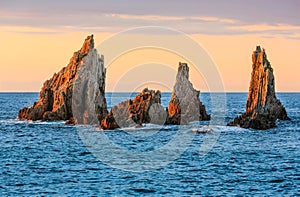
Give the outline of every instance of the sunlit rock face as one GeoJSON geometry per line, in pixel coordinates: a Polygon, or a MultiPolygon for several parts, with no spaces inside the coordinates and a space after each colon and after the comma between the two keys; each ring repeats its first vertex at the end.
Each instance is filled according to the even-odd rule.
{"type": "Polygon", "coordinates": [[[67,120],[71,119],[72,123],[87,124],[95,124],[102,120],[107,113],[107,109],[105,95],[105,78],[106,74],[103,57],[100,58],[94,46],[94,42],[93,35],[86,38],[81,49],[73,54],[68,65],[60,70],[59,72],[54,74],[52,78],[44,82],[43,86],[40,92],[39,99],[31,108],[25,108],[20,110],[18,116],[20,119],[33,120],[67,120]]]}
{"type": "Polygon", "coordinates": [[[101,129],[110,130],[118,128],[128,127],[133,126],[142,126],[142,124],[147,123],[160,124],[164,124],[166,120],[166,113],[161,103],[161,92],[159,91],[150,90],[146,87],[141,93],[137,94],[135,98],[132,100],[123,101],[116,106],[113,106],[109,113],[107,115],[102,121],[100,125],[101,129]]]}
{"type": "Polygon", "coordinates": [[[187,124],[192,121],[206,120],[210,120],[210,115],[207,114],[205,107],[200,100],[199,96],[201,92],[194,89],[192,84],[189,80],[189,66],[185,63],[179,63],[179,65],[175,84],[172,92],[172,96],[167,109],[168,113],[168,117],[167,124],[173,124],[178,125],[183,124],[187,124]]]}
{"type": "Polygon", "coordinates": [[[276,98],[275,91],[275,81],[274,77],[273,70],[269,61],[268,61],[266,53],[264,49],[262,50],[260,46],[257,46],[256,50],[252,53],[252,69],[251,78],[247,101],[246,106],[246,112],[240,116],[236,117],[232,122],[228,123],[229,126],[239,126],[245,128],[261,129],[263,130],[271,128],[276,127],[276,119],[285,120],[290,120],[285,109],[281,103],[279,99],[276,98]]]}

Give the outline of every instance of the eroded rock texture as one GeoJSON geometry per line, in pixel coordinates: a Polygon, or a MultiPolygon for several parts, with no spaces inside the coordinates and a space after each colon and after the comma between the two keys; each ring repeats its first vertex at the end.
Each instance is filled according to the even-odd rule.
{"type": "Polygon", "coordinates": [[[166,112],[161,105],[161,95],[160,91],[150,90],[146,88],[140,93],[132,100],[123,101],[117,106],[113,106],[110,111],[107,115],[102,121],[100,125],[101,129],[110,129],[110,130],[118,128],[133,126],[140,126],[144,123],[164,124],[166,119],[166,112]]]}
{"type": "Polygon", "coordinates": [[[103,61],[103,57],[100,58],[94,46],[94,42],[93,35],[86,38],[82,47],[79,51],[75,52],[70,60],[69,64],[60,71],[54,74],[52,78],[44,82],[43,86],[40,92],[39,99],[31,108],[25,108],[20,110],[18,116],[20,119],[33,120],[67,120],[71,119],[72,123],[87,124],[94,124],[102,120],[107,113],[107,109],[105,95],[105,78],[106,72],[103,61]]]}
{"type": "Polygon", "coordinates": [[[285,109],[281,103],[279,99],[276,98],[275,91],[275,81],[272,68],[264,49],[262,51],[260,46],[257,46],[256,50],[252,53],[252,69],[250,85],[249,90],[248,97],[246,105],[246,112],[240,116],[236,117],[232,122],[228,123],[229,126],[239,126],[245,128],[261,129],[263,130],[271,128],[276,127],[276,119],[285,120],[290,120],[285,109]]]}
{"type": "Polygon", "coordinates": [[[189,66],[185,63],[179,63],[178,71],[175,84],[173,89],[172,96],[167,109],[168,113],[168,117],[167,124],[173,124],[178,125],[183,124],[187,124],[192,121],[206,120],[210,120],[210,115],[207,114],[205,107],[200,101],[199,94],[200,96],[200,91],[195,90],[192,84],[189,80],[189,66]]]}

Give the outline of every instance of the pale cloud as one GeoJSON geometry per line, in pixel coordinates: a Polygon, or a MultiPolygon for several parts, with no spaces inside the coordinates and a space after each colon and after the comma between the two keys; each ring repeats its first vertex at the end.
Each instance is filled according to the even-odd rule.
{"type": "Polygon", "coordinates": [[[0,26],[0,32],[20,33],[23,34],[30,34],[34,33],[39,34],[50,34],[63,33],[56,29],[46,28],[37,27],[25,26],[0,26]]]}
{"type": "Polygon", "coordinates": [[[288,37],[296,39],[299,37],[294,34],[300,33],[300,26],[280,23],[276,24],[271,24],[265,23],[263,24],[247,23],[244,21],[236,20],[228,18],[224,18],[205,16],[183,16],[179,17],[160,15],[143,15],[121,14],[107,14],[103,15],[108,19],[111,18],[125,22],[129,24],[138,24],[155,25],[159,25],[174,28],[174,27],[182,31],[195,34],[195,33],[206,34],[229,35],[252,34],[262,34],[267,37],[277,35],[284,35],[288,37]]]}
{"type": "Polygon", "coordinates": [[[230,26],[228,28],[229,30],[237,33],[238,34],[240,32],[244,32],[244,34],[262,34],[265,38],[269,37],[273,37],[274,35],[278,35],[283,36],[289,39],[300,39],[300,26],[285,24],[254,24],[242,25],[236,24],[238,25],[230,26]]]}
{"type": "Polygon", "coordinates": [[[202,21],[214,22],[218,22],[225,23],[234,24],[238,22],[238,20],[235,20],[226,18],[210,17],[189,17],[190,19],[202,21]]]}
{"type": "Polygon", "coordinates": [[[234,30],[238,30],[255,31],[300,31],[300,26],[296,26],[285,24],[269,25],[271,24],[252,24],[254,25],[249,25],[233,26],[229,27],[230,29],[234,30]]]}
{"type": "Polygon", "coordinates": [[[200,21],[213,22],[228,23],[232,24],[237,22],[237,20],[229,19],[225,18],[209,17],[188,16],[184,16],[178,17],[174,16],[156,15],[138,15],[120,14],[106,14],[103,16],[108,17],[124,19],[136,20],[155,21],[180,21],[193,20],[200,21]]]}
{"type": "MultiPolygon", "coordinates": [[[[90,4],[82,4],[81,1],[75,0],[69,3],[65,2],[61,4],[57,1],[41,3],[36,0],[28,0],[28,3],[21,2],[0,2],[0,31],[19,33],[35,33],[46,34],[61,33],[73,31],[102,32],[110,32],[114,33],[126,29],[141,26],[159,26],[176,29],[189,34],[224,35],[261,34],[266,37],[279,35],[298,40],[300,31],[300,25],[299,20],[295,20],[300,15],[294,10],[297,5],[297,1],[290,0],[285,3],[269,4],[268,5],[270,9],[268,13],[261,11],[262,7],[253,6],[254,2],[248,3],[232,2],[233,7],[229,5],[228,1],[211,2],[199,3],[199,1],[190,1],[186,2],[173,1],[168,3],[154,0],[153,3],[137,1],[135,5],[124,2],[105,2],[100,4],[95,0],[90,1],[90,4]],[[275,12],[278,8],[282,8],[280,13],[275,12]]],[[[260,4],[267,4],[266,2],[260,2],[260,4]]]]}
{"type": "Polygon", "coordinates": [[[0,16],[2,19],[3,21],[3,17],[5,20],[5,18],[9,19],[10,18],[16,18],[14,19],[20,18],[35,19],[37,17],[42,17],[42,14],[40,13],[35,12],[21,11],[8,11],[0,10],[0,16]]]}
{"type": "Polygon", "coordinates": [[[300,33],[297,33],[292,35],[286,36],[286,38],[291,39],[300,40],[300,33]]]}
{"type": "Polygon", "coordinates": [[[136,20],[154,21],[178,21],[183,20],[186,18],[184,17],[179,17],[169,16],[151,15],[138,15],[120,14],[106,14],[103,16],[107,17],[123,19],[136,20]]]}

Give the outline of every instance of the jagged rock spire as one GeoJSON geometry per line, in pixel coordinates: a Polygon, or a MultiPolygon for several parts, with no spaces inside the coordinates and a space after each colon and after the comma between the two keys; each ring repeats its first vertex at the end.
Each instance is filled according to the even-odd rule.
{"type": "Polygon", "coordinates": [[[187,64],[179,62],[178,71],[175,84],[172,92],[172,96],[167,109],[168,113],[168,117],[167,124],[186,124],[192,121],[203,120],[209,120],[210,118],[206,111],[205,106],[201,103],[199,98],[200,92],[194,89],[192,84],[189,80],[189,68],[187,64]]]}
{"type": "Polygon", "coordinates": [[[281,103],[276,97],[275,90],[275,81],[274,77],[273,70],[269,61],[268,61],[265,49],[261,49],[258,45],[252,55],[252,68],[251,79],[249,89],[248,97],[246,105],[246,112],[240,116],[235,118],[232,122],[228,123],[229,126],[238,126],[246,128],[261,129],[268,129],[276,126],[276,119],[285,120],[289,120],[285,109],[281,103]]]}
{"type": "Polygon", "coordinates": [[[94,47],[94,40],[93,35],[89,35],[85,40],[80,50],[74,53],[68,65],[60,70],[59,72],[54,74],[52,78],[44,82],[43,86],[40,92],[39,99],[31,108],[25,108],[20,110],[18,116],[20,119],[33,120],[67,120],[73,117],[76,112],[75,122],[86,124],[95,124],[103,119],[107,112],[106,102],[104,92],[105,94],[105,71],[103,59],[99,58],[97,51],[94,47]],[[84,94],[82,91],[84,86],[84,94]],[[77,105],[81,107],[76,107],[77,105]]]}

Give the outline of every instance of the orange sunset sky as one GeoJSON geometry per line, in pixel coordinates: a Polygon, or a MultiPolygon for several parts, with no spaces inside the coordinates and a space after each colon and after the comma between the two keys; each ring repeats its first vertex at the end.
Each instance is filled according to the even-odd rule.
{"type": "MultiPolygon", "coordinates": [[[[39,91],[43,82],[67,65],[73,53],[79,49],[87,35],[94,34],[96,45],[116,34],[129,28],[144,26],[158,26],[175,29],[183,32],[192,38],[204,48],[217,66],[224,85],[225,92],[244,92],[248,91],[251,69],[251,55],[257,44],[265,48],[275,74],[276,90],[282,92],[300,92],[299,76],[300,70],[300,15],[298,9],[300,5],[299,1],[288,0],[284,1],[209,1],[205,2],[197,1],[152,1],[146,2],[125,0],[121,1],[85,1],[49,1],[45,2],[30,0],[25,3],[21,1],[14,1],[0,2],[0,52],[1,56],[0,77],[0,92],[39,91]]],[[[166,51],[150,49],[134,50],[119,57],[107,68],[106,91],[134,91],[146,86],[170,92],[175,79],[177,66],[179,61],[189,61],[175,54],[166,51]]],[[[192,82],[196,88],[202,91],[210,91],[203,76],[191,68],[190,74],[192,82]]],[[[112,49],[123,43],[117,43],[112,49]]]]}

